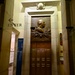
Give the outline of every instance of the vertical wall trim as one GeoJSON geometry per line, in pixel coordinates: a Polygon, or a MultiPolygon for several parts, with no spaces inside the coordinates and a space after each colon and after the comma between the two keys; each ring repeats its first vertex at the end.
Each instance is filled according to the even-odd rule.
{"type": "Polygon", "coordinates": [[[61,10],[62,22],[62,32],[63,44],[63,48],[64,52],[63,50],[64,58],[64,75],[70,75],[69,64],[69,58],[68,47],[68,43],[67,30],[66,28],[67,24],[66,11],[66,7],[65,0],[61,0],[61,10]]]}

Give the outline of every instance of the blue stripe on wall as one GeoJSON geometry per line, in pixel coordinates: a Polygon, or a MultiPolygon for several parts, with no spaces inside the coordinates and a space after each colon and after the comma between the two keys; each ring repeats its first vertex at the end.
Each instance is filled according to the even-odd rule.
{"type": "Polygon", "coordinates": [[[16,71],[16,75],[21,75],[22,62],[22,57],[23,45],[23,38],[19,38],[18,41],[18,46],[17,59],[17,66],[16,71]]]}

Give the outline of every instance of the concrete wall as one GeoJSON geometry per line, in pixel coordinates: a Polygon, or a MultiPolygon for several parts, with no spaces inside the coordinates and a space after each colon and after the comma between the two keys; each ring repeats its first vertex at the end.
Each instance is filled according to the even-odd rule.
{"type": "MultiPolygon", "coordinates": [[[[25,32],[24,34],[25,21],[26,21],[25,18],[26,20],[25,15],[25,10],[22,5],[21,2],[22,1],[34,1],[32,0],[14,0],[14,12],[13,17],[14,23],[21,23],[23,25],[20,27],[15,27],[20,33],[19,38],[22,38],[27,39],[25,38],[24,38],[25,32]],[[17,4],[16,5],[16,3],[17,3],[17,4]]],[[[57,6],[58,10],[58,34],[62,33],[62,29],[61,18],[61,7],[60,9],[61,4],[60,4],[57,6]]],[[[62,74],[63,72],[63,66],[64,65],[60,65],[60,68],[62,68],[61,70],[62,72],[61,74],[64,75],[62,74]]],[[[44,0],[36,0],[39,1],[46,1],[44,0]]],[[[57,1],[59,0],[55,0],[53,1],[57,1]]],[[[52,1],[54,0],[51,0],[52,1]]],[[[24,60],[23,59],[23,61],[24,61],[24,60]]],[[[24,62],[23,63],[24,65],[24,62]]],[[[50,1],[50,0],[49,0],[49,1],[50,1]]]]}
{"type": "Polygon", "coordinates": [[[10,29],[11,27],[8,26],[9,22],[8,20],[10,20],[8,19],[13,17],[13,10],[14,4],[14,0],[6,0],[6,2],[5,6],[6,4],[5,8],[4,19],[3,28],[2,41],[1,47],[0,60],[0,75],[8,75],[9,59],[10,45],[11,34],[10,29]]]}
{"type": "MultiPolygon", "coordinates": [[[[61,1],[59,0],[46,0],[49,1],[61,1]]],[[[36,1],[47,1],[45,0],[33,0],[36,1]]],[[[24,1],[34,1],[32,0],[21,0],[24,1]]]]}
{"type": "Polygon", "coordinates": [[[1,43],[2,37],[2,33],[3,29],[2,31],[3,26],[4,16],[5,4],[0,4],[0,52],[1,50],[1,43]]]}
{"type": "MultiPolygon", "coordinates": [[[[8,30],[10,29],[10,27],[8,27],[9,21],[8,20],[9,20],[9,18],[13,18],[13,21],[14,23],[21,23],[23,25],[18,27],[15,27],[20,32],[19,38],[24,38],[24,27],[26,27],[24,26],[25,25],[25,13],[24,12],[23,6],[22,6],[21,1],[33,1],[33,0],[6,0],[5,17],[4,17],[4,27],[3,28],[4,30],[3,30],[3,36],[2,37],[3,37],[3,40],[2,40],[2,47],[6,47],[6,44],[8,48],[9,48],[9,43],[8,42],[10,42],[10,38],[9,37],[10,37],[10,33],[7,31],[8,30]],[[7,38],[7,40],[5,40],[5,37],[7,38]],[[8,46],[7,43],[8,43],[8,46]],[[7,35],[9,35],[7,36],[7,35]],[[7,35],[6,35],[7,34],[7,35]],[[8,37],[9,36],[9,37],[8,37]]],[[[71,11],[71,24],[72,26],[75,26],[75,21],[74,20],[75,20],[75,14],[74,13],[75,13],[75,8],[74,7],[75,7],[75,1],[73,0],[71,2],[70,8],[72,9],[70,11],[71,11]]],[[[7,65],[9,64],[7,63],[8,61],[7,60],[4,60],[4,59],[8,59],[8,55],[9,55],[9,49],[7,49],[7,51],[6,51],[6,49],[4,49],[2,50],[0,57],[2,57],[0,58],[1,59],[0,62],[1,63],[0,65],[2,67],[2,65],[1,65],[2,64],[2,61],[1,61],[2,59],[1,58],[3,58],[3,61],[7,63],[7,65]],[[7,55],[3,53],[6,53],[7,52],[7,55]],[[4,57],[3,55],[5,55],[4,57]]],[[[61,25],[61,8],[60,8],[60,5],[58,5],[58,33],[62,32],[62,25],[61,25]]],[[[66,45],[67,44],[67,38],[66,38],[66,34],[65,31],[66,31],[66,21],[65,18],[64,19],[62,19],[64,23],[62,23],[63,24],[63,28],[64,30],[63,30],[63,35],[65,33],[65,36],[62,37],[64,38],[64,41],[66,41],[64,42],[64,50],[68,50],[66,49],[67,46],[66,45]],[[64,25],[65,25],[65,26],[64,25]],[[66,42],[66,43],[65,42],[66,42]]],[[[71,34],[71,37],[72,37],[72,50],[74,50],[72,51],[73,52],[73,62],[75,63],[75,35],[74,36],[75,32],[74,32],[71,34]]],[[[62,13],[63,18],[65,16],[65,13],[64,12],[65,12],[65,9],[62,9],[64,11],[62,13]]],[[[6,67],[7,68],[7,66],[5,67],[4,69],[0,70],[0,71],[4,71],[6,67]]],[[[74,64],[74,70],[75,70],[75,64],[74,64]]],[[[46,0],[41,0],[41,1],[46,1],[46,0]]],[[[53,0],[49,0],[49,1],[53,1],[53,0]]],[[[5,75],[5,74],[1,74],[1,75],[5,75]]],[[[37,0],[37,1],[40,1],[40,0],[37,0]]],[[[64,0],[61,0],[63,2],[64,0]]],[[[66,53],[66,51],[63,52],[66,53]]],[[[56,0],[57,2],[58,0],[56,0]]],[[[64,5],[64,3],[62,5],[64,5]]],[[[66,70],[66,67],[65,70],[66,70]]],[[[54,1],[55,1],[55,0],[54,1]]],[[[68,54],[68,53],[67,53],[68,54]]],[[[67,56],[68,57],[68,56],[67,56]]],[[[66,59],[65,59],[66,60],[66,59]]],[[[68,60],[68,59],[67,59],[68,60]]],[[[1,68],[0,68],[1,69],[1,68]]]]}
{"type": "MultiPolygon", "coordinates": [[[[17,23],[18,22],[22,24],[22,27],[16,27],[16,30],[17,28],[20,32],[20,33],[19,37],[23,38],[24,36],[24,25],[25,23],[24,22],[25,18],[24,20],[25,16],[25,15],[23,11],[24,11],[24,10],[21,3],[20,2],[22,1],[20,0],[21,1],[18,0],[15,1],[14,10],[14,14],[13,19],[14,17],[14,22],[17,23]],[[17,4],[16,5],[16,3],[17,3],[17,4]]],[[[64,38],[63,42],[64,40],[64,51],[65,49],[64,54],[66,53],[66,50],[68,50],[67,48],[67,35],[66,37],[67,33],[65,33],[66,32],[66,21],[64,17],[63,22],[62,24],[65,25],[65,26],[63,26],[64,31],[63,29],[63,35],[64,33],[66,34],[62,37],[64,38]]],[[[75,5],[75,1],[73,0],[70,2],[72,3],[71,6],[71,22],[74,27],[75,25],[75,20],[74,22],[75,18],[75,13],[74,15],[75,11],[75,8],[74,10],[75,5]]],[[[60,9],[62,8],[59,7],[60,5],[58,7],[58,33],[61,33],[62,31],[61,18],[61,10],[60,9]]],[[[75,41],[74,38],[75,38],[74,34],[75,32],[73,32],[72,35],[72,42],[73,56],[73,60],[74,62],[75,63],[75,57],[74,59],[75,55],[75,53],[74,55],[75,51],[74,49],[75,49],[74,43],[75,45],[75,41]]],[[[65,12],[64,14],[65,10],[66,9],[61,9],[63,10],[62,15],[63,16],[65,16],[65,12]]],[[[66,72],[67,68],[66,70],[68,62],[64,62],[67,63],[65,67],[66,67],[65,70],[66,72]]],[[[67,51],[67,56],[66,54],[64,58],[67,57],[68,57],[68,51],[67,51]]],[[[31,0],[22,0],[23,1],[33,1],[31,0]]],[[[36,0],[39,1],[41,0],[36,0]]],[[[64,2],[63,4],[64,7],[64,2]]],[[[64,75],[64,72],[62,72],[63,73],[64,75]]],[[[63,2],[65,1],[61,1],[63,2]]],[[[75,66],[75,65],[75,64],[74,64],[74,66],[75,66]]],[[[74,67],[74,70],[75,68],[75,67],[74,67]]],[[[66,59],[65,58],[65,60],[66,60],[66,59]]],[[[68,60],[68,59],[67,58],[67,60],[68,60]]],[[[62,68],[63,68],[63,67],[62,66],[62,68]]],[[[67,73],[65,73],[65,74],[66,74],[67,73]]]]}
{"type": "Polygon", "coordinates": [[[14,4],[13,17],[13,22],[16,23],[20,24],[22,25],[14,28],[16,29],[20,32],[19,37],[20,38],[24,38],[24,27],[25,21],[24,23],[25,17],[24,13],[25,14],[26,13],[22,12],[22,7],[21,0],[14,0],[14,4]]]}
{"type": "MultiPolygon", "coordinates": [[[[19,38],[23,38],[24,37],[25,13],[24,11],[25,11],[25,8],[23,8],[23,5],[21,4],[21,1],[33,1],[33,0],[14,0],[14,11],[13,11],[13,19],[14,21],[13,21],[14,23],[21,23],[23,25],[18,27],[15,27],[21,33],[19,34],[19,38]]],[[[60,0],[49,0],[49,1],[60,1],[60,0]]],[[[40,1],[45,1],[45,0],[35,0],[40,2],[40,1]]],[[[61,27],[60,27],[60,31],[61,31],[61,27]]],[[[59,23],[60,26],[62,25],[59,23]]],[[[60,7],[59,7],[60,10],[60,7]]],[[[60,19],[59,20],[60,20],[60,19]]],[[[60,21],[59,21],[60,22],[60,21]]]]}
{"type": "Polygon", "coordinates": [[[70,6],[71,10],[70,8],[71,18],[71,25],[72,27],[73,25],[74,29],[70,34],[71,34],[72,42],[72,48],[73,60],[74,73],[73,75],[75,75],[75,4],[75,0],[71,0],[70,4],[71,2],[70,6]]]}
{"type": "Polygon", "coordinates": [[[68,52],[69,56],[69,60],[70,70],[70,74],[75,75],[75,38],[74,40],[75,36],[75,13],[74,15],[75,11],[75,7],[74,9],[75,5],[75,1],[73,0],[69,0],[71,1],[66,1],[66,10],[67,22],[66,20],[67,24],[66,26],[73,26],[74,28],[74,29],[70,31],[70,29],[66,29],[68,32],[68,50],[69,54],[68,52]]]}
{"type": "MultiPolygon", "coordinates": [[[[4,47],[4,49],[2,49],[2,52],[1,57],[2,58],[3,58],[3,60],[2,59],[1,60],[0,65],[3,69],[0,71],[5,71],[8,67],[8,61],[10,59],[8,59],[9,57],[9,52],[10,48],[9,50],[10,46],[9,48],[10,44],[10,37],[11,33],[10,35],[9,31],[6,30],[10,30],[10,27],[8,26],[9,22],[8,20],[11,18],[13,18],[13,21],[15,24],[20,23],[23,25],[19,26],[14,28],[17,29],[20,33],[19,38],[24,38],[24,34],[25,20],[25,13],[23,7],[21,3],[21,1],[34,1],[32,0],[6,0],[6,6],[5,11],[4,24],[4,28],[3,26],[4,29],[3,34],[2,38],[3,36],[2,47],[3,48],[4,47]],[[3,61],[6,62],[7,63],[3,66],[1,65],[3,61]],[[6,44],[8,49],[6,51],[5,47],[6,49],[6,44]],[[5,42],[5,36],[7,39],[5,42]],[[6,37],[7,34],[9,36],[6,37]],[[4,53],[8,52],[7,53],[7,54],[4,53]],[[4,60],[5,59],[7,59],[7,60],[4,60]]],[[[62,32],[61,18],[61,12],[60,3],[58,6],[58,33],[62,32]]],[[[45,0],[36,0],[39,1],[47,1],[45,0]]],[[[3,75],[7,75],[5,74],[0,74],[3,75]]],[[[54,0],[50,0],[48,1],[52,1],[54,0]]],[[[59,0],[55,0],[53,1],[57,1],[59,0]]]]}
{"type": "Polygon", "coordinates": [[[0,19],[1,23],[0,21],[0,27],[3,27],[3,23],[4,15],[5,4],[0,4],[0,19]]]}
{"type": "Polygon", "coordinates": [[[69,64],[69,54],[68,50],[69,52],[68,47],[68,42],[67,29],[66,28],[67,24],[66,11],[66,5],[65,0],[61,0],[61,14],[62,18],[61,16],[62,22],[62,36],[63,40],[62,38],[63,44],[63,51],[64,63],[63,67],[64,71],[63,72],[62,71],[63,75],[70,75],[69,64]]]}
{"type": "Polygon", "coordinates": [[[11,36],[9,32],[5,30],[3,31],[2,40],[1,48],[0,61],[0,75],[8,75],[8,71],[9,61],[9,56],[10,46],[10,42],[11,36]]]}
{"type": "Polygon", "coordinates": [[[64,59],[63,54],[63,45],[60,45],[60,33],[62,33],[62,23],[61,10],[61,3],[59,3],[58,6],[58,31],[59,41],[59,45],[58,49],[59,47],[58,52],[57,58],[58,60],[58,65],[57,63],[58,67],[58,75],[64,75],[64,64],[65,63],[61,64],[60,57],[63,57],[64,59]],[[61,53],[61,51],[62,51],[62,52],[61,53]]]}

